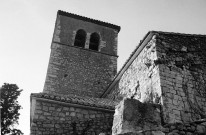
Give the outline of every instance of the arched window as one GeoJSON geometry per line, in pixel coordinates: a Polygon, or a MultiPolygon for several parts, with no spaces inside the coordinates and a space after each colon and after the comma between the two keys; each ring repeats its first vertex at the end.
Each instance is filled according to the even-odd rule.
{"type": "Polygon", "coordinates": [[[99,34],[95,33],[92,33],[90,37],[89,49],[98,51],[100,38],[99,34]]]}
{"type": "Polygon", "coordinates": [[[76,46],[84,48],[86,39],[86,32],[83,30],[81,29],[77,31],[75,38],[74,46],[76,46]]]}

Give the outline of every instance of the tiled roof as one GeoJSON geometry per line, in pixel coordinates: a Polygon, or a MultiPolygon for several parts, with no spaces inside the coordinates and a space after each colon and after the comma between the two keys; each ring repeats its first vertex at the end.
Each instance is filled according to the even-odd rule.
{"type": "Polygon", "coordinates": [[[171,35],[182,36],[186,36],[199,37],[206,37],[206,35],[198,34],[188,34],[184,33],[170,32],[156,31],[151,31],[148,33],[158,34],[171,35]]]}
{"type": "Polygon", "coordinates": [[[87,106],[99,108],[110,109],[110,110],[114,110],[116,105],[117,105],[117,102],[113,101],[109,99],[97,98],[87,97],[83,97],[75,95],[65,95],[57,94],[41,93],[32,93],[31,96],[32,97],[42,98],[51,100],[58,101],[62,102],[75,104],[87,106]]]}
{"type": "Polygon", "coordinates": [[[58,13],[57,14],[70,17],[81,20],[93,23],[107,27],[112,28],[118,31],[119,32],[121,27],[113,24],[97,20],[82,16],[70,13],[64,11],[58,10],[58,13]]]}

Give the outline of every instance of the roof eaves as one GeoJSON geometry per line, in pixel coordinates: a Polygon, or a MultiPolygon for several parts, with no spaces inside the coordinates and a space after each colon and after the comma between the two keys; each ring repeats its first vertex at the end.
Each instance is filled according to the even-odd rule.
{"type": "MultiPolygon", "coordinates": [[[[65,96],[57,94],[40,93],[32,93],[31,96],[31,98],[35,98],[43,100],[47,100],[53,102],[59,102],[64,104],[68,104],[85,108],[93,108],[104,110],[114,110],[115,106],[117,103],[114,102],[104,101],[105,103],[99,99],[87,97],[82,97],[74,95],[69,95],[65,96]]],[[[103,99],[101,100],[105,100],[107,99],[103,99]]]]}
{"type": "Polygon", "coordinates": [[[121,28],[122,27],[109,23],[105,22],[98,20],[97,20],[90,18],[82,16],[75,14],[74,14],[60,10],[58,10],[57,14],[60,15],[66,16],[69,17],[76,19],[77,19],[93,23],[107,27],[117,30],[119,32],[121,28]]]}
{"type": "Polygon", "coordinates": [[[184,33],[172,32],[156,31],[149,31],[152,33],[157,34],[170,35],[184,36],[188,36],[197,37],[206,37],[206,35],[198,34],[188,34],[184,33]]]}

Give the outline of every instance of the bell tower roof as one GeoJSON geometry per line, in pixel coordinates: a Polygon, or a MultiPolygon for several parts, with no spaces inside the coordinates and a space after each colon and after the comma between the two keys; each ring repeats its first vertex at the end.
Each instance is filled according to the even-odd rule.
{"type": "Polygon", "coordinates": [[[76,19],[89,22],[100,25],[114,29],[118,31],[119,32],[121,28],[120,26],[109,23],[94,19],[86,17],[71,13],[60,10],[59,9],[57,14],[60,15],[65,16],[76,19]]]}

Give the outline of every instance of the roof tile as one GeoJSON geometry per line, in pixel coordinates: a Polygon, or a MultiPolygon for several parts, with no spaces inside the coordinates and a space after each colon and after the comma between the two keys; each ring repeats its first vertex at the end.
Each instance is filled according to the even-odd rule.
{"type": "Polygon", "coordinates": [[[117,102],[109,99],[100,98],[84,97],[79,96],[75,95],[64,95],[58,94],[42,93],[33,93],[32,92],[31,97],[44,98],[52,100],[59,101],[63,102],[76,104],[88,106],[93,107],[109,109],[114,110],[114,109],[117,104],[117,102]]]}
{"type": "Polygon", "coordinates": [[[85,21],[93,23],[107,27],[117,30],[119,33],[120,29],[120,26],[115,25],[110,23],[97,20],[82,16],[75,14],[70,13],[63,11],[59,10],[57,14],[70,17],[73,18],[85,21]]]}

